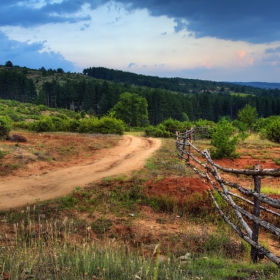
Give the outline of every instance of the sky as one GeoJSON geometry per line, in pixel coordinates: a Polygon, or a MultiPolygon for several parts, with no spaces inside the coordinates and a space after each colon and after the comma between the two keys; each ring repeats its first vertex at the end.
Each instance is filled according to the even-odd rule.
{"type": "Polygon", "coordinates": [[[9,60],[15,65],[38,69],[42,67],[55,69],[61,68],[66,72],[81,72],[88,67],[102,67],[161,77],[178,77],[218,81],[269,82],[280,82],[280,0],[169,0],[117,0],[113,1],[103,0],[0,0],[0,65],[9,60]]]}

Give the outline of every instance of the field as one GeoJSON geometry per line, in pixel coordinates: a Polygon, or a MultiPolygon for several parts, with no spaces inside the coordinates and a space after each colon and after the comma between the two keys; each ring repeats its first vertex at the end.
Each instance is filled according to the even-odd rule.
{"type": "MultiPolygon", "coordinates": [[[[166,279],[280,279],[280,274],[276,266],[264,259],[257,265],[250,264],[249,247],[221,220],[211,202],[206,191],[208,187],[200,178],[193,174],[177,156],[173,139],[161,139],[161,146],[146,161],[144,166],[139,165],[134,168],[131,162],[133,171],[124,170],[118,174],[110,175],[82,185],[75,181],[72,188],[60,198],[47,200],[35,199],[35,203],[7,210],[3,209],[0,214],[0,279],[166,279]]],[[[97,160],[110,157],[113,151],[122,145],[127,136],[95,136],[59,133],[47,133],[41,134],[19,131],[14,131],[28,138],[28,143],[0,142],[1,160],[1,181],[7,183],[17,179],[18,185],[27,178],[34,176],[43,176],[67,169],[70,177],[72,167],[87,166],[97,160]]],[[[241,168],[249,168],[259,162],[263,168],[279,168],[280,146],[267,141],[261,141],[257,136],[253,135],[238,146],[239,159],[231,160],[219,160],[220,165],[241,168]]],[[[275,197],[279,197],[279,179],[268,178],[263,180],[263,190],[275,197]]],[[[280,241],[265,234],[262,239],[273,252],[278,253],[280,241]]],[[[135,154],[141,154],[155,145],[142,142],[141,149],[123,156],[126,160],[133,159],[135,154]]],[[[244,177],[235,179],[247,185],[254,184],[248,179],[244,177]]],[[[202,148],[210,147],[209,141],[196,142],[202,148]]],[[[119,165],[120,161],[111,164],[109,170],[119,165]]],[[[125,152],[124,147],[117,155],[125,152]]],[[[14,193],[11,197],[18,195],[14,193]]]]}

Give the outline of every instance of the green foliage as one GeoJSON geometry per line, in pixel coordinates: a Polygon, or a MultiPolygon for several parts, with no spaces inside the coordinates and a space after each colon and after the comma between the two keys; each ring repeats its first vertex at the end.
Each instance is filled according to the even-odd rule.
{"type": "Polygon", "coordinates": [[[238,120],[242,122],[247,125],[250,129],[252,126],[256,121],[258,117],[258,114],[256,108],[252,107],[248,104],[246,104],[245,107],[238,111],[238,120]]]}
{"type": "Polygon", "coordinates": [[[124,132],[125,126],[122,120],[121,120],[107,116],[103,116],[105,117],[100,118],[96,125],[97,131],[98,133],[107,134],[115,134],[122,135],[124,132]]]}
{"type": "Polygon", "coordinates": [[[170,137],[174,137],[176,131],[183,131],[187,129],[190,129],[192,125],[190,122],[183,122],[170,118],[157,125],[156,127],[152,126],[145,128],[145,132],[146,136],[159,137],[163,137],[167,138],[170,137]]]}
{"type": "Polygon", "coordinates": [[[12,121],[16,122],[23,121],[24,121],[24,117],[23,117],[20,115],[14,112],[10,112],[9,114],[8,112],[8,115],[12,121]]]}
{"type": "Polygon", "coordinates": [[[38,132],[49,132],[54,131],[56,130],[54,125],[52,121],[52,118],[47,116],[42,116],[38,121],[34,122],[30,125],[30,129],[35,131],[38,132]]]}
{"type": "Polygon", "coordinates": [[[62,197],[58,200],[60,201],[60,206],[63,208],[72,208],[78,203],[78,199],[72,194],[68,195],[64,197],[62,197]]]}
{"type": "Polygon", "coordinates": [[[1,116],[0,117],[0,139],[6,139],[8,136],[11,129],[11,121],[9,117],[1,116]]]}
{"type": "Polygon", "coordinates": [[[211,143],[215,148],[216,146],[216,150],[211,149],[211,157],[216,159],[223,158],[233,158],[237,156],[237,154],[235,153],[237,141],[238,141],[238,137],[236,136],[232,136],[235,131],[235,129],[230,122],[229,122],[224,118],[222,118],[217,124],[213,133],[211,143]]]}
{"type": "Polygon", "coordinates": [[[238,129],[240,133],[241,132],[246,132],[248,129],[248,124],[245,123],[238,120],[234,120],[232,123],[232,125],[238,129]]]}
{"type": "Polygon", "coordinates": [[[195,126],[200,127],[214,127],[215,125],[216,124],[212,121],[206,120],[200,118],[200,119],[195,122],[195,126]]]}
{"type": "Polygon", "coordinates": [[[13,122],[12,124],[12,128],[15,129],[22,129],[29,130],[31,125],[33,124],[31,123],[29,123],[25,121],[22,121],[18,122],[13,122]]]}
{"type": "Polygon", "coordinates": [[[146,128],[145,129],[145,134],[146,136],[157,137],[167,137],[165,138],[173,137],[173,134],[169,133],[171,132],[166,131],[165,126],[162,124],[157,125],[159,126],[153,127],[155,126],[150,126],[146,128]]]}
{"type": "Polygon", "coordinates": [[[92,230],[96,233],[99,234],[103,234],[111,228],[112,224],[112,223],[109,219],[99,218],[101,219],[97,219],[95,222],[94,221],[91,225],[92,230]]]}
{"type": "Polygon", "coordinates": [[[269,124],[264,133],[265,138],[274,142],[279,143],[280,143],[280,119],[276,119],[269,124]]]}
{"type": "Polygon", "coordinates": [[[118,103],[111,109],[111,111],[115,112],[115,116],[118,118],[122,120],[129,126],[135,127],[140,126],[142,127],[147,126],[148,122],[148,104],[146,99],[134,93],[125,92],[120,95],[118,103]]]}
{"type": "MultiPolygon", "coordinates": [[[[69,122],[69,128],[68,126],[69,131],[74,132],[78,132],[79,130],[80,125],[80,121],[75,119],[71,119],[69,122]]],[[[82,132],[81,130],[80,132],[82,132]]]]}
{"type": "Polygon", "coordinates": [[[107,116],[105,116],[99,119],[95,117],[91,118],[85,118],[80,120],[79,123],[72,121],[70,123],[70,128],[74,127],[75,129],[75,125],[79,124],[78,128],[77,126],[77,131],[81,133],[91,133],[112,134],[117,134],[122,135],[124,131],[125,127],[124,122],[113,117],[107,116]]]}
{"type": "Polygon", "coordinates": [[[240,121],[236,120],[235,119],[232,123],[232,125],[238,129],[239,133],[238,137],[242,140],[240,141],[245,141],[245,140],[249,135],[249,134],[245,132],[248,130],[248,125],[240,121]]]}
{"type": "Polygon", "coordinates": [[[68,131],[69,129],[69,121],[67,117],[66,119],[55,116],[52,116],[50,117],[55,129],[55,131],[68,131]]]}
{"type": "Polygon", "coordinates": [[[280,119],[280,117],[278,116],[271,116],[267,118],[261,118],[257,119],[255,123],[253,124],[252,129],[252,130],[256,132],[260,132],[265,129],[274,121],[278,119],[280,119]]]}

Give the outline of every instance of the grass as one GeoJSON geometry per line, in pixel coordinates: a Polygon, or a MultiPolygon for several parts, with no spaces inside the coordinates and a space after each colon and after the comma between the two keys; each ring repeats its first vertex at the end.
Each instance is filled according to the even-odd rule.
{"type": "MultiPolygon", "coordinates": [[[[258,279],[280,279],[279,271],[275,266],[265,264],[251,265],[245,262],[237,262],[221,257],[224,253],[216,249],[228,244],[230,234],[222,232],[212,234],[202,225],[198,231],[193,228],[185,231],[184,241],[187,245],[194,241],[204,250],[203,254],[195,252],[191,254],[187,261],[180,261],[179,255],[167,254],[166,258],[161,258],[160,251],[165,249],[159,244],[155,244],[149,254],[144,256],[141,248],[132,251],[131,245],[125,242],[116,242],[114,238],[96,242],[91,240],[90,235],[91,226],[100,234],[104,233],[113,225],[109,219],[99,219],[90,226],[86,221],[77,222],[71,219],[48,219],[34,207],[28,207],[20,214],[26,218],[13,224],[14,236],[1,236],[1,240],[9,241],[9,246],[0,246],[0,276],[12,279],[100,279],[211,279],[247,279],[252,276],[258,279]],[[83,231],[83,239],[78,243],[73,240],[78,230],[83,231]],[[35,217],[38,223],[34,222],[35,217]]],[[[228,250],[232,254],[238,252],[233,250],[233,244],[228,250]]],[[[182,250],[183,255],[187,252],[182,250]]]]}
{"type": "Polygon", "coordinates": [[[266,139],[262,139],[259,134],[253,133],[252,132],[244,141],[244,143],[250,145],[254,145],[261,146],[263,148],[275,146],[279,146],[279,144],[272,142],[266,139]]]}
{"type": "Polygon", "coordinates": [[[275,186],[266,185],[262,185],[261,188],[261,193],[269,195],[280,195],[280,188],[276,188],[275,186]]]}
{"type": "MultiPolygon", "coordinates": [[[[162,146],[146,163],[145,167],[139,171],[135,171],[132,177],[118,176],[105,178],[102,182],[89,184],[85,189],[75,188],[72,193],[59,199],[43,202],[38,201],[35,205],[0,213],[0,279],[52,279],[175,279],[224,279],[228,280],[263,279],[280,280],[280,273],[275,265],[267,262],[254,265],[249,262],[249,247],[240,240],[221,220],[209,204],[206,208],[198,206],[202,198],[194,195],[187,205],[180,205],[169,196],[151,197],[145,194],[144,183],[150,181],[155,182],[167,177],[190,177],[195,176],[177,156],[173,139],[164,139],[162,146]],[[190,253],[189,260],[181,262],[178,257],[190,253]],[[154,232],[146,230],[155,226],[154,232]],[[144,209],[154,209],[147,212],[141,210],[144,209]],[[140,223],[144,220],[147,228],[140,223]],[[175,217],[180,211],[180,218],[175,217]]],[[[198,145],[208,145],[207,141],[198,145]]]]}
{"type": "MultiPolygon", "coordinates": [[[[91,242],[89,236],[89,228],[86,224],[84,238],[81,243],[69,243],[71,236],[75,234],[75,225],[72,220],[40,220],[37,229],[32,219],[25,220],[27,221],[14,224],[14,238],[6,237],[15,246],[0,247],[0,258],[2,263],[0,267],[0,276],[4,279],[84,279],[173,279],[249,279],[280,279],[279,270],[273,265],[251,265],[245,262],[238,263],[221,257],[217,254],[197,257],[191,254],[187,261],[180,261],[179,257],[172,254],[163,259],[160,254],[160,244],[156,244],[153,251],[144,257],[140,251],[132,250],[127,243],[116,243],[113,239],[100,242],[91,242]]],[[[210,251],[222,240],[207,240],[207,235],[202,233],[210,251]]],[[[194,234],[190,240],[196,239],[201,243],[202,236],[194,234]]],[[[111,225],[105,220],[101,220],[102,224],[111,225]]],[[[28,209],[26,214],[31,214],[32,209],[28,209]]]]}

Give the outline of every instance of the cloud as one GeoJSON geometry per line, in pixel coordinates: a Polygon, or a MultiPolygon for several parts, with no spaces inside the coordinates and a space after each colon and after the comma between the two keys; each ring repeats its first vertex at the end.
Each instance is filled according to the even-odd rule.
{"type": "Polygon", "coordinates": [[[156,0],[152,1],[146,0],[118,0],[116,1],[127,5],[127,9],[131,10],[142,9],[148,9],[151,15],[156,16],[166,16],[170,18],[174,18],[176,24],[174,28],[176,32],[187,29],[188,31],[193,32],[196,38],[211,37],[236,41],[240,40],[252,43],[263,43],[267,42],[278,41],[280,37],[280,19],[279,15],[280,5],[280,0],[270,0],[269,2],[264,0],[245,0],[228,1],[222,0],[179,0],[175,1],[171,0],[156,0]]]}
{"type": "Polygon", "coordinates": [[[238,0],[234,1],[216,0],[179,0],[175,1],[171,0],[156,0],[152,1],[146,0],[105,0],[63,0],[57,4],[47,0],[34,1],[12,0],[1,0],[0,7],[0,25],[5,26],[18,26],[27,27],[49,23],[60,23],[64,22],[73,23],[84,21],[90,21],[91,17],[85,12],[85,7],[92,10],[109,3],[115,3],[120,4],[130,12],[140,9],[147,9],[152,16],[165,16],[174,19],[174,28],[175,32],[179,32],[183,30],[187,30],[193,34],[196,38],[209,37],[236,41],[240,40],[252,43],[264,43],[278,41],[280,37],[280,19],[279,15],[280,5],[280,0],[272,0],[268,1],[262,0],[238,0]]]}
{"type": "Polygon", "coordinates": [[[36,3],[31,1],[32,6],[31,4],[22,5],[22,1],[18,0],[8,1],[7,0],[3,2],[1,0],[0,7],[0,26],[16,26],[29,27],[43,24],[52,23],[62,23],[66,22],[71,23],[76,23],[82,21],[88,21],[92,19],[88,14],[84,15],[77,15],[75,14],[81,10],[86,1],[82,0],[78,1],[71,0],[63,1],[60,3],[54,3],[50,4],[46,0],[42,2],[44,6],[37,8],[33,5],[36,3]]]}
{"type": "Polygon", "coordinates": [[[134,66],[137,66],[137,63],[129,63],[128,68],[130,68],[134,66]]]}
{"type": "Polygon", "coordinates": [[[276,53],[280,52],[280,45],[279,47],[273,48],[269,48],[265,50],[266,55],[267,54],[272,53],[276,53]]]}
{"type": "Polygon", "coordinates": [[[86,29],[90,27],[90,24],[83,24],[83,25],[80,29],[80,31],[84,31],[86,29]]]}
{"type": "Polygon", "coordinates": [[[237,52],[237,56],[241,59],[245,58],[246,54],[246,51],[245,50],[241,50],[237,52]]]}
{"type": "Polygon", "coordinates": [[[49,52],[43,51],[46,41],[29,44],[26,42],[19,42],[15,40],[9,40],[7,36],[0,32],[0,64],[5,64],[6,61],[10,60],[15,65],[25,66],[34,69],[38,69],[44,67],[47,69],[51,68],[55,69],[58,68],[62,68],[66,71],[73,71],[75,65],[71,62],[66,60],[60,53],[56,53],[52,51],[49,52]]]}

